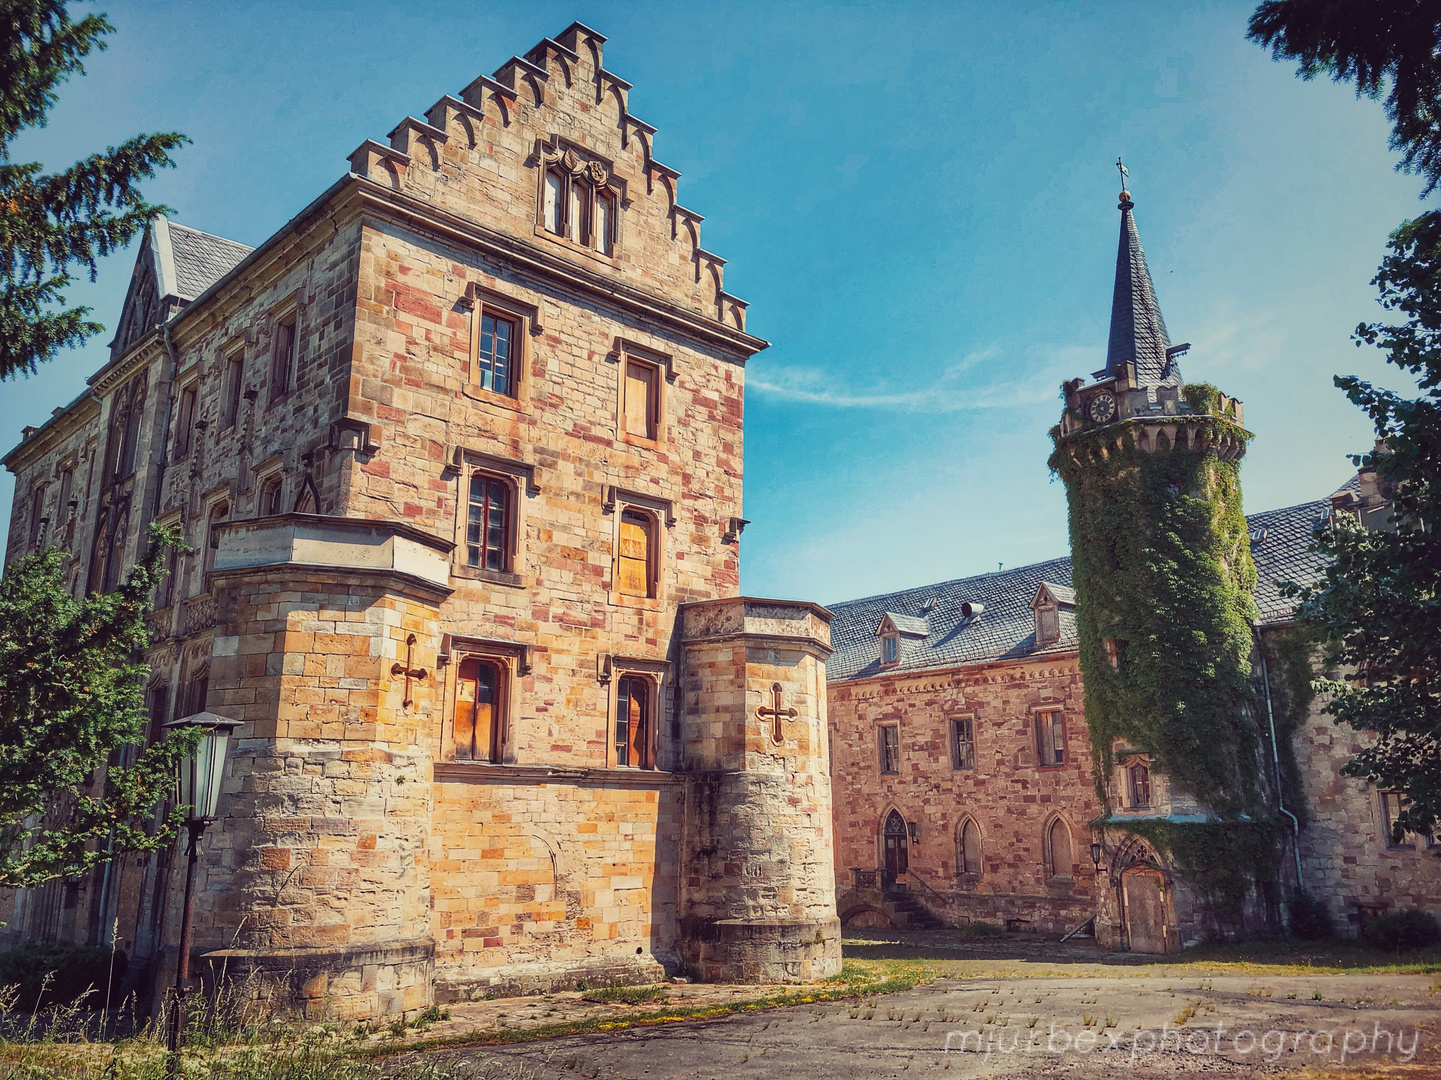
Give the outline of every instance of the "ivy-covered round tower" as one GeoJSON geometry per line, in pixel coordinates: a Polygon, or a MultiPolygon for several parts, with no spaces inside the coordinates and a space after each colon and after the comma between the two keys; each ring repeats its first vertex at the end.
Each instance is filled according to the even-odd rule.
{"type": "Polygon", "coordinates": [[[1050,465],[1066,484],[1085,709],[1104,817],[1098,822],[1103,862],[1115,888],[1103,891],[1096,936],[1139,951],[1173,952],[1188,937],[1237,923],[1254,895],[1252,865],[1273,864],[1250,679],[1255,575],[1241,503],[1239,466],[1248,442],[1241,403],[1208,385],[1184,383],[1177,362],[1190,345],[1170,343],[1132,215],[1130,192],[1120,194],[1120,236],[1106,367],[1088,382],[1080,377],[1064,385],[1065,411],[1054,430],[1050,465]]]}

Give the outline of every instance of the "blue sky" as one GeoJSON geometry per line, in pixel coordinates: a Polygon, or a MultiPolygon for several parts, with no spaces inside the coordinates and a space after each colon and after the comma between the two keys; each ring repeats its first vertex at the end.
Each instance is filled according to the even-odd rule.
{"type": "MultiPolygon", "coordinates": [[[[1067,549],[1064,495],[1045,467],[1060,381],[1103,365],[1118,230],[1116,156],[1126,158],[1137,221],[1172,339],[1195,343],[1182,371],[1243,399],[1255,439],[1242,474],[1248,510],[1320,498],[1350,475],[1345,454],[1369,446],[1369,424],[1331,385],[1332,374],[1351,371],[1396,386],[1374,352],[1353,347],[1349,331],[1379,313],[1370,283],[1390,229],[1421,209],[1419,180],[1394,173],[1381,107],[1329,82],[1304,83],[1243,37],[1250,3],[691,4],[105,3],[119,33],[64,91],[47,129],[25,136],[16,153],[56,166],[141,130],[182,130],[195,141],[146,192],[187,224],[256,245],[344,172],[349,151],[578,19],[607,35],[606,67],[633,83],[631,111],[658,127],[656,157],[682,172],[680,201],[705,216],[705,247],[727,258],[727,289],[751,301],[749,329],[774,343],[748,365],[743,590],[831,602],[1054,557],[1067,549]]],[[[1,384],[0,443],[71,399],[105,358],[105,334],[27,380],[1,384]]],[[[134,252],[102,264],[99,281],[69,293],[114,327],[134,252]]],[[[12,502],[9,473],[0,482],[0,516],[12,502]]]]}

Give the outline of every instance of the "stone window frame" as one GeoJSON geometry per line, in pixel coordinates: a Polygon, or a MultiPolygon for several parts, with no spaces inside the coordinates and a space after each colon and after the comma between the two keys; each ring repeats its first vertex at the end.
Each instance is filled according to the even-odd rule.
{"type": "Polygon", "coordinates": [[[524,503],[542,492],[535,478],[535,466],[522,460],[499,456],[462,445],[450,447],[446,468],[457,475],[456,509],[452,571],[453,575],[510,587],[524,587],[523,571],[525,552],[523,541],[528,520],[524,503]],[[499,571],[468,565],[466,547],[470,480],[477,474],[502,482],[509,488],[510,496],[507,514],[506,568],[499,571]]]}
{"type": "Polygon", "coordinates": [[[615,174],[613,162],[559,135],[537,139],[535,155],[536,173],[534,235],[605,264],[617,265],[624,246],[623,210],[627,202],[627,184],[615,174]],[[579,240],[571,238],[570,208],[572,185],[577,181],[583,182],[589,193],[586,210],[587,235],[579,240]],[[597,245],[594,230],[596,203],[603,192],[612,202],[610,250],[605,252],[597,245]],[[545,213],[546,182],[552,175],[558,179],[558,231],[550,230],[545,213]]]}
{"type": "Polygon", "coordinates": [[[235,520],[236,499],[231,483],[227,482],[203,494],[201,501],[202,508],[196,523],[201,529],[200,542],[192,559],[193,568],[199,572],[190,597],[193,598],[209,594],[208,579],[214,564],[214,552],[218,551],[220,527],[227,522],[235,520]],[[215,510],[222,505],[227,509],[223,517],[215,517],[215,510]]]}
{"type": "Polygon", "coordinates": [[[968,887],[979,881],[985,875],[986,855],[985,834],[977,817],[970,813],[963,813],[954,829],[954,840],[956,860],[956,877],[961,882],[963,887],[968,887]],[[978,844],[978,868],[973,871],[966,868],[964,849],[964,835],[967,824],[975,828],[978,844]]]}
{"type": "Polygon", "coordinates": [[[878,756],[877,760],[879,772],[881,776],[899,775],[900,771],[899,767],[901,756],[899,733],[900,724],[898,719],[879,721],[875,724],[877,752],[878,756]],[[892,747],[894,754],[893,768],[887,769],[887,749],[886,734],[889,731],[894,733],[894,743],[892,747]]]}
{"type": "Polygon", "coordinates": [[[1042,848],[1042,867],[1045,879],[1049,883],[1070,883],[1076,880],[1074,872],[1077,854],[1076,847],[1076,830],[1065,814],[1059,811],[1052,811],[1043,821],[1041,834],[1042,848]],[[1070,849],[1070,873],[1056,873],[1054,864],[1055,858],[1052,840],[1053,831],[1058,824],[1064,828],[1068,837],[1070,849]]]}
{"type": "Polygon", "coordinates": [[[1149,755],[1139,755],[1122,764],[1124,794],[1127,808],[1134,810],[1152,809],[1154,803],[1154,791],[1151,781],[1150,760],[1149,755]],[[1138,786],[1136,779],[1139,773],[1144,773],[1144,801],[1138,801],[1138,786]]]}
{"type": "Polygon", "coordinates": [[[612,548],[609,598],[611,605],[641,608],[649,610],[664,610],[667,594],[665,569],[667,564],[666,532],[675,525],[674,505],[671,500],[606,484],[603,489],[602,512],[612,517],[612,548]],[[642,597],[622,592],[619,586],[622,518],[626,510],[641,514],[650,519],[650,596],[642,597]]]}
{"type": "Polygon", "coordinates": [[[277,453],[256,465],[252,469],[254,476],[253,487],[255,492],[254,517],[274,516],[285,512],[285,481],[286,477],[284,453],[277,453]],[[272,484],[276,485],[280,499],[279,508],[274,515],[265,508],[265,496],[272,484]]]}
{"type": "Polygon", "coordinates": [[[173,460],[178,462],[188,459],[195,446],[196,423],[199,417],[200,401],[200,375],[199,366],[195,364],[187,376],[177,382],[175,391],[176,409],[176,420],[173,441],[173,460]]]}
{"type": "Polygon", "coordinates": [[[607,359],[616,365],[616,439],[624,444],[652,449],[663,449],[667,441],[667,414],[669,406],[670,387],[676,380],[676,365],[672,354],[622,336],[616,336],[607,359]],[[626,424],[626,397],[628,368],[633,363],[650,368],[654,374],[655,400],[649,404],[655,434],[651,437],[629,431],[626,424]]]}
{"type": "MultiPolygon", "coordinates": [[[[179,548],[172,546],[167,549],[165,557],[165,574],[157,585],[154,600],[154,611],[163,611],[172,607],[180,596],[179,581],[179,574],[181,566],[179,548]]],[[[180,527],[182,536],[184,535],[183,508],[177,507],[156,518],[154,523],[163,528],[180,527]]]]}
{"type": "Polygon", "coordinates": [[[515,736],[520,698],[519,680],[531,673],[531,647],[528,643],[461,635],[444,634],[437,666],[444,664],[447,671],[444,688],[447,705],[442,717],[442,760],[452,764],[490,768],[516,764],[515,736]],[[458,683],[461,664],[470,658],[498,666],[502,676],[498,692],[500,703],[496,711],[501,733],[496,741],[499,752],[495,761],[459,759],[456,755],[454,724],[454,710],[458,700],[458,683]]]}
{"type": "Polygon", "coordinates": [[[32,552],[38,552],[48,530],[49,518],[43,510],[49,485],[45,480],[36,480],[31,485],[28,517],[28,546],[32,552]]]}
{"type": "Polygon", "coordinates": [[[1403,834],[1402,840],[1398,844],[1391,840],[1391,826],[1396,814],[1403,810],[1409,801],[1403,792],[1374,788],[1383,844],[1388,851],[1400,851],[1420,849],[1424,850],[1436,847],[1439,843],[1434,833],[1429,836],[1409,831],[1403,834]],[[1391,807],[1391,798],[1396,799],[1396,809],[1394,814],[1391,807]]]}
{"type": "Polygon", "coordinates": [[[952,766],[952,771],[975,771],[977,760],[976,735],[976,715],[972,712],[946,713],[952,766]],[[959,724],[963,723],[968,725],[969,734],[970,760],[969,764],[961,764],[958,751],[961,742],[958,738],[959,724]]]}
{"type": "Polygon", "coordinates": [[[530,371],[534,353],[532,338],[544,333],[541,305],[505,294],[473,281],[467,283],[465,291],[457,301],[459,309],[470,313],[469,340],[466,363],[467,367],[461,383],[462,393],[466,398],[512,410],[528,410],[530,397],[530,371]],[[511,388],[505,393],[481,387],[478,381],[481,320],[488,313],[507,319],[516,325],[511,362],[511,388]]]}
{"type": "Polygon", "coordinates": [[[299,379],[301,343],[301,318],[304,307],[297,289],[270,307],[268,314],[270,341],[268,349],[267,392],[266,409],[271,408],[289,399],[296,390],[299,379]],[[284,324],[292,327],[289,360],[282,368],[280,356],[281,335],[279,329],[284,324]],[[276,385],[282,370],[286,376],[283,388],[277,392],[276,385]]]}
{"type": "Polygon", "coordinates": [[[650,658],[609,654],[601,657],[600,669],[606,682],[606,767],[631,772],[661,772],[662,749],[660,731],[662,717],[662,691],[671,667],[669,662],[650,658]],[[622,679],[640,679],[648,685],[649,766],[623,766],[616,760],[615,727],[618,717],[620,683],[622,679]]]}
{"type": "MultiPolygon", "coordinates": [[[[1064,707],[1058,702],[1042,702],[1029,707],[1029,724],[1036,765],[1039,770],[1056,770],[1063,769],[1071,764],[1070,737],[1069,725],[1064,707]],[[1062,761],[1043,763],[1041,759],[1041,716],[1049,714],[1060,717],[1062,740],[1062,761]]],[[[1051,737],[1052,755],[1054,752],[1054,728],[1049,733],[1051,737]]]]}

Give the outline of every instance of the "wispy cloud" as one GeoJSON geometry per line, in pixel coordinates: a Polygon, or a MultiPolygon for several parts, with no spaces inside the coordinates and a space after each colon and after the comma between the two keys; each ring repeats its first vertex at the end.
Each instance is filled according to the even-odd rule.
{"type": "Polygon", "coordinates": [[[747,389],[777,399],[844,409],[869,409],[909,413],[941,414],[980,410],[1030,407],[1056,400],[1059,382],[1091,371],[1098,363],[1098,349],[1073,346],[1047,350],[1035,349],[1030,357],[1019,357],[995,348],[970,353],[942,369],[929,383],[898,390],[894,382],[868,384],[809,367],[782,367],[747,379],[747,389]]]}

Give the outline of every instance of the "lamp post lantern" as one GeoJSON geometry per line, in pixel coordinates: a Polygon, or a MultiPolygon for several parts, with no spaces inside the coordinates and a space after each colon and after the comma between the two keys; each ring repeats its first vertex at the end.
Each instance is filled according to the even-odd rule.
{"type": "Polygon", "coordinates": [[[1101,843],[1093,841],[1090,845],[1090,853],[1097,876],[1098,876],[1103,854],[1103,847],[1101,843]]]}
{"type": "Polygon", "coordinates": [[[180,761],[178,768],[179,804],[191,807],[186,822],[189,842],[182,919],[172,1015],[168,1035],[167,1077],[173,1080],[180,1075],[180,1052],[183,1040],[186,986],[189,976],[193,913],[193,887],[200,837],[216,815],[230,736],[240,723],[207,711],[203,711],[165,724],[166,729],[200,728],[204,733],[193,752],[180,761]]]}

